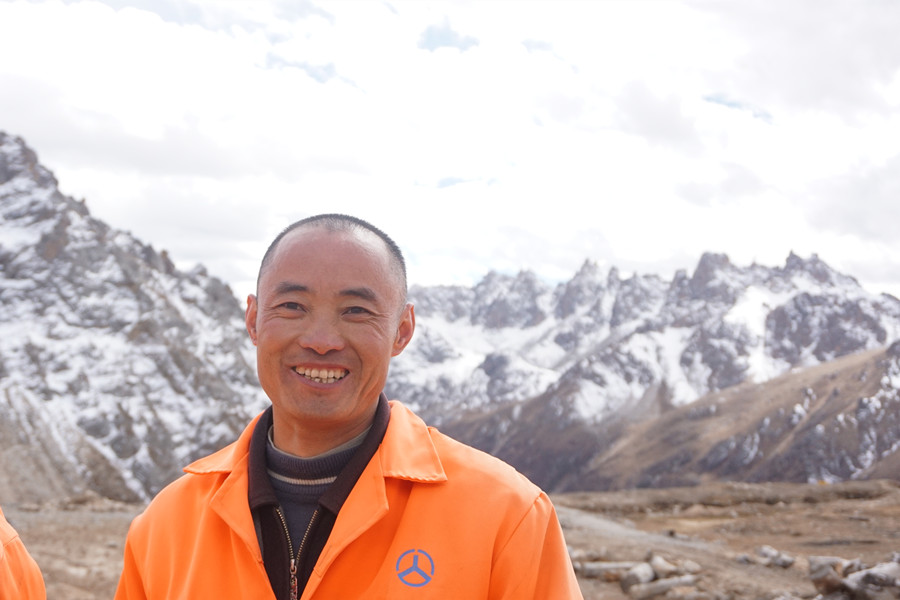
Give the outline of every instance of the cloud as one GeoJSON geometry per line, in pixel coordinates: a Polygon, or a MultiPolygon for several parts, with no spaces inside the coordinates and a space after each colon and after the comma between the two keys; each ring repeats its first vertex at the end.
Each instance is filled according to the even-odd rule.
{"type": "MultiPolygon", "coordinates": [[[[152,13],[167,22],[183,25],[200,25],[206,27],[211,26],[202,7],[192,3],[179,0],[100,0],[101,3],[118,11],[127,8],[135,9],[152,13]]],[[[79,0],[67,0],[66,4],[77,4],[79,0]]]]}
{"type": "Polygon", "coordinates": [[[731,99],[726,94],[718,93],[706,95],[702,100],[712,103],[727,107],[732,109],[749,112],[755,118],[760,119],[768,123],[772,123],[772,115],[767,112],[748,103],[731,99]]]}
{"type": "Polygon", "coordinates": [[[441,25],[432,25],[426,28],[419,40],[418,47],[432,52],[440,48],[445,47],[455,48],[464,51],[480,43],[476,38],[469,36],[462,36],[454,30],[449,24],[449,20],[446,19],[441,25]]]}
{"type": "MultiPolygon", "coordinates": [[[[332,14],[309,0],[281,0],[275,3],[277,8],[275,13],[278,17],[287,19],[291,21],[303,20],[312,17],[320,17],[333,24],[336,19],[332,14]]],[[[259,2],[252,2],[253,6],[259,2]]]]}
{"type": "Polygon", "coordinates": [[[337,70],[334,63],[329,63],[321,65],[314,65],[307,62],[303,62],[289,61],[270,52],[266,58],[266,68],[273,68],[277,67],[284,68],[295,68],[304,72],[311,78],[320,83],[326,83],[337,77],[337,70]]]}
{"type": "Polygon", "coordinates": [[[465,182],[466,180],[462,178],[456,177],[451,176],[440,179],[436,184],[438,188],[444,188],[453,186],[465,182]]]}
{"type": "Polygon", "coordinates": [[[894,31],[899,3],[874,0],[755,0],[743,3],[696,1],[518,2],[513,19],[507,3],[156,0],[55,2],[0,2],[0,55],[17,57],[0,66],[0,128],[24,137],[59,178],[63,192],[85,198],[112,226],[139,230],[141,238],[172,251],[173,260],[198,260],[229,274],[258,250],[238,247],[252,238],[267,242],[286,222],[314,211],[346,211],[388,226],[404,243],[415,268],[432,283],[477,278],[489,269],[527,268],[570,276],[586,258],[599,258],[626,269],[693,265],[703,250],[726,252],[734,259],[782,260],[791,249],[894,265],[882,257],[900,253],[889,226],[898,216],[896,139],[900,139],[900,43],[894,31]],[[250,224],[240,207],[254,206],[250,224]]]}
{"type": "Polygon", "coordinates": [[[728,3],[694,2],[718,19],[716,25],[734,33],[745,42],[745,50],[737,59],[734,68],[720,74],[722,81],[730,81],[738,96],[751,97],[755,106],[784,105],[793,110],[815,109],[833,111],[848,119],[855,119],[868,112],[887,113],[893,109],[883,92],[896,79],[900,46],[897,24],[900,20],[900,3],[890,0],[863,0],[857,3],[838,0],[797,0],[790,2],[775,0],[757,0],[752,2],[732,2],[728,3]]]}
{"type": "Polygon", "coordinates": [[[695,152],[702,146],[693,121],[684,113],[678,96],[671,94],[664,98],[660,98],[641,82],[631,82],[624,87],[616,102],[617,108],[617,123],[623,131],[643,137],[651,143],[674,147],[683,150],[695,152]]]}
{"type": "Polygon", "coordinates": [[[43,156],[45,148],[51,152],[55,164],[63,163],[73,167],[85,167],[101,164],[106,168],[139,171],[146,175],[193,175],[228,178],[241,166],[241,161],[231,152],[190,124],[179,126],[166,126],[158,137],[145,137],[129,133],[118,120],[110,115],[70,106],[60,90],[43,82],[13,75],[0,74],[0,89],[16,89],[16,94],[0,94],[0,114],[19,114],[17,128],[4,128],[16,135],[28,134],[27,142],[43,156]]]}
{"type": "Polygon", "coordinates": [[[897,233],[897,225],[900,221],[900,154],[881,165],[864,168],[854,172],[820,181],[811,190],[813,195],[807,202],[807,208],[810,219],[814,225],[834,232],[858,237],[862,239],[875,240],[894,245],[900,245],[900,237],[897,233]]]}
{"type": "MultiPolygon", "coordinates": [[[[180,25],[195,25],[211,31],[229,31],[236,27],[248,30],[261,30],[267,27],[266,22],[273,18],[293,23],[314,17],[318,17],[333,25],[336,17],[310,0],[275,0],[247,2],[216,2],[189,0],[97,0],[101,3],[118,11],[125,9],[133,9],[153,14],[165,22],[180,25]]],[[[68,4],[78,4],[82,0],[64,0],[68,4]]]]}
{"type": "Polygon", "coordinates": [[[541,41],[535,40],[524,40],[522,43],[525,48],[530,52],[552,52],[553,48],[552,44],[548,42],[541,41]]]}
{"type": "Polygon", "coordinates": [[[735,202],[745,197],[753,196],[761,193],[766,189],[766,185],[758,175],[743,165],[731,163],[721,164],[721,176],[712,183],[695,180],[676,186],[676,190],[679,196],[692,203],[701,206],[711,206],[715,204],[725,204],[735,202]]]}

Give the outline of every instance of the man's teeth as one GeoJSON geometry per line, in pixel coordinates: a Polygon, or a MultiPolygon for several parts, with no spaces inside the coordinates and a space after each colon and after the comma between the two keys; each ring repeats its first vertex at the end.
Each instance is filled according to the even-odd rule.
{"type": "Polygon", "coordinates": [[[318,369],[316,368],[310,369],[294,368],[295,372],[318,383],[332,383],[341,379],[347,375],[348,371],[341,369],[318,369]]]}

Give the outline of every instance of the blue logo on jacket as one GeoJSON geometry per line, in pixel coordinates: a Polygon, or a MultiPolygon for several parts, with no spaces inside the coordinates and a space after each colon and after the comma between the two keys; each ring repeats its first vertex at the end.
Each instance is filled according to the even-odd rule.
{"type": "Polygon", "coordinates": [[[412,549],[403,553],[399,558],[396,564],[396,572],[399,579],[406,585],[412,587],[422,587],[428,584],[433,579],[435,571],[435,565],[433,560],[430,555],[423,550],[419,549],[412,549]]]}

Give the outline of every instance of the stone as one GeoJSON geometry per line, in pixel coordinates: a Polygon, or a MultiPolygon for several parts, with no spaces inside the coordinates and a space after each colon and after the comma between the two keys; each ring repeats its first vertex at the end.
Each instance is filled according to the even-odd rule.
{"type": "Polygon", "coordinates": [[[678,571],[678,567],[671,563],[661,556],[657,555],[653,555],[650,560],[649,563],[658,579],[664,579],[676,575],[678,571]]]}
{"type": "Polygon", "coordinates": [[[829,594],[838,592],[843,589],[843,580],[841,575],[845,561],[842,559],[834,557],[812,556],[808,557],[809,569],[809,576],[814,586],[819,593],[824,594],[829,594]]]}
{"type": "Polygon", "coordinates": [[[702,570],[702,566],[698,563],[689,559],[687,559],[680,562],[680,570],[682,574],[699,574],[702,570]]]}
{"type": "Polygon", "coordinates": [[[594,561],[586,562],[576,563],[575,567],[576,573],[586,578],[602,578],[607,581],[617,581],[630,569],[637,565],[643,563],[633,562],[594,561]]]}
{"type": "Polygon", "coordinates": [[[695,585],[697,581],[697,577],[693,575],[682,575],[684,576],[652,581],[653,582],[635,584],[627,590],[629,596],[635,600],[643,600],[664,594],[675,588],[695,585]]]}
{"type": "Polygon", "coordinates": [[[794,564],[795,560],[792,556],[779,551],[771,546],[765,545],[758,548],[756,551],[759,556],[763,558],[762,564],[766,566],[773,566],[783,568],[789,568],[794,564]]]}
{"type": "Polygon", "coordinates": [[[622,577],[620,583],[622,590],[628,592],[633,586],[647,583],[653,581],[656,575],[652,566],[648,563],[642,562],[629,569],[622,577]]]}
{"type": "Polygon", "coordinates": [[[900,564],[893,562],[880,564],[868,569],[851,574],[843,580],[843,584],[852,594],[856,600],[897,600],[900,596],[900,564]]]}

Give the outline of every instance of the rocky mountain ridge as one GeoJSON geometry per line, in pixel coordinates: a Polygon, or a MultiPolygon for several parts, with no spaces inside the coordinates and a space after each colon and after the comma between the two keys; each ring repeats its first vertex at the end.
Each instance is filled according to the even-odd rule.
{"type": "MultiPolygon", "coordinates": [[[[457,437],[504,458],[550,491],[691,482],[691,477],[756,478],[761,469],[705,469],[695,456],[711,450],[693,449],[690,460],[669,460],[683,442],[648,447],[640,465],[615,449],[640,447],[630,433],[646,426],[644,436],[666,439],[675,422],[697,423],[695,432],[685,425],[680,439],[701,439],[710,422],[680,416],[691,411],[760,406],[768,391],[745,392],[779,377],[791,377],[841,358],[880,352],[900,336],[900,301],[891,296],[872,294],[816,257],[789,256],[783,267],[734,266],[724,254],[704,254],[693,273],[679,272],[670,281],[655,275],[624,275],[587,260],[571,280],[552,286],[528,271],[513,275],[490,272],[476,286],[441,286],[410,289],[418,320],[412,344],[392,364],[387,393],[412,405],[426,420],[457,437]],[[668,479],[644,470],[672,470],[668,479]],[[628,479],[625,471],[644,474],[628,479]]],[[[255,378],[254,351],[244,331],[241,307],[227,286],[200,267],[187,272],[177,270],[167,255],[92,217],[84,203],[62,196],[53,177],[21,139],[0,134],[0,502],[51,497],[91,490],[114,499],[145,499],[174,477],[187,462],[229,442],[266,403],[255,378]]],[[[828,456],[795,470],[769,470],[772,478],[789,473],[792,480],[861,477],[896,458],[899,435],[874,423],[865,435],[841,435],[828,456]],[[822,466],[839,455],[859,457],[867,444],[876,449],[867,468],[822,466]]],[[[884,366],[884,389],[865,391],[871,404],[890,402],[898,381],[884,366]]],[[[737,449],[745,444],[730,434],[737,449]]]]}
{"type": "Polygon", "coordinates": [[[241,310],[229,287],[200,268],[185,273],[176,269],[167,255],[92,217],[84,203],[61,195],[53,174],[38,163],[36,156],[21,140],[0,132],[0,440],[0,500],[44,498],[90,490],[113,498],[130,500],[145,499],[174,477],[189,460],[229,443],[263,403],[242,326],[241,310]]]}
{"type": "MultiPolygon", "coordinates": [[[[622,433],[635,421],[656,423],[654,434],[666,439],[673,411],[742,385],[745,389],[844,357],[884,348],[900,335],[900,302],[892,296],[867,293],[853,278],[835,271],[815,255],[807,259],[791,254],[783,267],[735,266],[723,254],[704,254],[693,274],[678,272],[670,282],[655,275],[633,275],[624,279],[614,267],[604,274],[596,264],[587,261],[573,279],[554,287],[541,283],[530,272],[512,276],[491,273],[473,288],[453,287],[414,289],[410,292],[422,325],[408,350],[396,362],[390,383],[393,394],[411,400],[422,414],[448,432],[509,461],[549,490],[604,489],[625,485],[665,485],[665,477],[629,478],[622,476],[657,462],[651,454],[603,476],[594,465],[615,466],[604,458],[616,442],[635,447],[650,447],[622,433]]],[[[770,470],[768,476],[799,481],[862,476],[860,467],[831,469],[789,453],[781,460],[799,460],[803,469],[770,470]]],[[[865,443],[861,438],[847,437],[831,450],[856,457],[865,443]]],[[[762,401],[769,392],[762,386],[732,401],[752,406],[762,401]]],[[[719,475],[739,480],[752,475],[737,469],[719,475]]],[[[697,422],[695,431],[686,430],[684,439],[700,437],[705,424],[697,422]]],[[[890,430],[878,439],[899,441],[898,433],[890,430]]],[[[876,463],[893,453],[890,443],[876,459],[876,463]]],[[[695,477],[706,471],[691,462],[695,477]]],[[[670,480],[683,483],[691,479],[683,474],[670,480]]],[[[885,394],[898,385],[891,376],[885,394]]]]}

